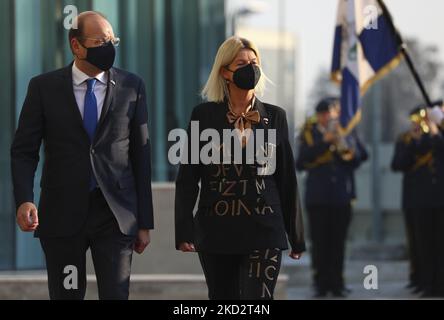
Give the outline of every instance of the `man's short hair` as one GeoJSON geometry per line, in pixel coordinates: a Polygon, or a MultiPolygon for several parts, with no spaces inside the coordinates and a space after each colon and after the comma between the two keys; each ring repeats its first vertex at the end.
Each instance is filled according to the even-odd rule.
{"type": "Polygon", "coordinates": [[[68,34],[68,36],[71,50],[72,52],[72,48],[71,43],[72,39],[76,38],[78,39],[83,37],[84,28],[85,20],[88,16],[94,15],[98,15],[105,19],[107,19],[105,15],[97,11],[89,11],[79,14],[77,17],[73,18],[77,20],[77,26],[74,22],[68,34]],[[77,28],[74,28],[75,25],[77,28]]]}
{"type": "Polygon", "coordinates": [[[328,98],[323,98],[317,105],[314,110],[318,113],[328,112],[332,108],[340,102],[340,99],[336,97],[326,97],[328,98]]]}

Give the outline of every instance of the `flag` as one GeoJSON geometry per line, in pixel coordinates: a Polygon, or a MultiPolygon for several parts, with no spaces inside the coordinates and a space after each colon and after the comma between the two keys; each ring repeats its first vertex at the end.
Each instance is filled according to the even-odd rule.
{"type": "Polygon", "coordinates": [[[391,24],[389,19],[377,0],[339,0],[337,19],[334,42],[332,69],[332,79],[341,85],[341,124],[344,135],[349,134],[361,119],[361,99],[372,84],[396,67],[402,58],[401,46],[395,30],[391,24]]]}

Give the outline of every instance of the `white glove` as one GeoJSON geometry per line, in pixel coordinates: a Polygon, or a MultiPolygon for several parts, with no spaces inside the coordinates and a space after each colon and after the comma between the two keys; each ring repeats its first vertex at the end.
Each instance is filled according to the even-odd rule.
{"type": "Polygon", "coordinates": [[[427,111],[428,118],[429,120],[437,125],[439,125],[443,122],[444,118],[444,113],[440,107],[438,106],[434,106],[436,107],[430,108],[427,111]]]}

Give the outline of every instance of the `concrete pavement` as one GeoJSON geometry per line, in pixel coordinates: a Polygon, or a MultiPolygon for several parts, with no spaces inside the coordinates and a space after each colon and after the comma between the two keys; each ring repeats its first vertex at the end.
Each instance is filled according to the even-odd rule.
{"type": "MultiPolygon", "coordinates": [[[[347,287],[352,290],[346,299],[353,300],[404,300],[419,299],[419,296],[411,293],[406,287],[408,280],[408,262],[404,260],[398,261],[364,261],[346,260],[345,276],[347,287]],[[378,271],[378,290],[367,290],[364,286],[364,280],[367,274],[364,274],[364,268],[368,265],[374,265],[378,271]]],[[[282,272],[286,273],[289,277],[287,296],[289,300],[302,300],[313,299],[312,276],[310,265],[310,257],[306,253],[300,261],[296,261],[292,260],[287,257],[283,259],[283,268],[282,272]]],[[[331,295],[323,299],[334,299],[331,295]]]]}

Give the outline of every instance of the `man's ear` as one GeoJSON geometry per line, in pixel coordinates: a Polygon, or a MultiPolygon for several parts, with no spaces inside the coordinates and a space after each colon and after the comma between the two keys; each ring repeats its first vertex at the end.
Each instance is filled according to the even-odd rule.
{"type": "Polygon", "coordinates": [[[78,39],[77,38],[73,38],[72,40],[71,38],[71,47],[74,55],[76,56],[80,56],[82,53],[81,46],[78,39]]]}

